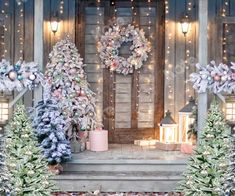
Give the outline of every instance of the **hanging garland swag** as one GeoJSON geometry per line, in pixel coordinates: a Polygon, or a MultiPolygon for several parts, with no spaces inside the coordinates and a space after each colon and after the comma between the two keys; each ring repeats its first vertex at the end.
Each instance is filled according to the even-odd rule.
{"type": "Polygon", "coordinates": [[[101,62],[104,68],[108,68],[111,71],[115,71],[124,75],[132,73],[134,69],[138,69],[142,67],[144,62],[148,59],[148,54],[150,51],[150,45],[148,41],[145,37],[145,34],[143,30],[130,25],[126,27],[116,25],[109,28],[107,32],[103,35],[98,43],[98,49],[99,55],[101,59],[101,62]],[[127,59],[119,55],[119,49],[123,43],[127,43],[128,42],[132,42],[130,49],[132,53],[127,59]]]}

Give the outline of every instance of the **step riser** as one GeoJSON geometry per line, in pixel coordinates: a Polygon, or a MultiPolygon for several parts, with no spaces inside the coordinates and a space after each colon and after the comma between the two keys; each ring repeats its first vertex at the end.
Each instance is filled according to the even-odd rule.
{"type": "Polygon", "coordinates": [[[64,170],[64,171],[69,172],[88,171],[147,171],[145,172],[154,171],[166,171],[181,172],[185,171],[186,167],[186,165],[144,165],[111,165],[113,164],[108,165],[104,164],[105,165],[99,164],[86,165],[80,164],[82,165],[76,164],[67,164],[63,166],[64,170]]]}
{"type": "Polygon", "coordinates": [[[137,192],[170,192],[176,189],[179,180],[169,180],[151,181],[147,180],[141,181],[127,181],[121,180],[123,181],[108,180],[110,181],[102,180],[91,180],[93,181],[85,180],[57,180],[55,181],[57,185],[62,191],[81,192],[100,190],[102,191],[100,192],[132,192],[130,191],[137,192]]]}

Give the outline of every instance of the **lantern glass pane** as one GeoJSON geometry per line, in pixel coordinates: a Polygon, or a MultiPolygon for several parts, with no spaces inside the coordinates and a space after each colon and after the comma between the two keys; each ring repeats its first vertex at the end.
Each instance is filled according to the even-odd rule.
{"type": "Polygon", "coordinates": [[[8,115],[2,115],[2,118],[0,118],[4,121],[8,120],[8,115]]]}
{"type": "Polygon", "coordinates": [[[226,114],[231,115],[233,114],[233,109],[227,109],[227,110],[226,114]]]}
{"type": "Polygon", "coordinates": [[[9,106],[8,103],[2,103],[1,106],[1,108],[6,108],[7,110],[9,106]]]}
{"type": "Polygon", "coordinates": [[[2,114],[4,115],[8,115],[8,109],[2,109],[2,114]]]}
{"type": "Polygon", "coordinates": [[[226,106],[227,110],[228,108],[232,108],[233,106],[233,104],[231,103],[227,103],[226,106]]]}
{"type": "Polygon", "coordinates": [[[232,120],[233,119],[233,115],[226,115],[226,119],[228,120],[232,120]]]}
{"type": "Polygon", "coordinates": [[[166,128],[165,131],[165,139],[166,143],[169,143],[174,142],[174,128],[166,128]]]}

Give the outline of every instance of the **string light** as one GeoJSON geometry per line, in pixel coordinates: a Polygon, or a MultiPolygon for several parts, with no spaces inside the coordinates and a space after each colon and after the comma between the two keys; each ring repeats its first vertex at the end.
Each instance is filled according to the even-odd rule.
{"type": "MultiPolygon", "coordinates": [[[[170,63],[171,51],[170,43],[172,39],[172,35],[169,28],[169,4],[168,0],[166,0],[165,3],[165,13],[166,17],[165,21],[166,33],[166,48],[167,48],[165,56],[166,56],[166,60],[165,61],[166,65],[165,72],[165,77],[168,82],[167,88],[169,89],[165,92],[167,92],[168,102],[168,106],[166,107],[173,107],[174,105],[174,99],[173,101],[174,95],[173,86],[174,86],[172,82],[173,82],[172,77],[174,77],[174,68],[171,62],[170,63]]],[[[167,110],[170,108],[164,108],[167,110]]]]}
{"type": "Polygon", "coordinates": [[[19,8],[19,12],[20,18],[19,20],[17,33],[19,34],[18,36],[18,40],[20,47],[19,52],[20,60],[23,60],[24,43],[24,31],[23,26],[22,24],[21,26],[21,21],[23,25],[24,12],[24,5],[23,3],[19,1],[18,4],[19,8]]]}
{"type": "MultiPolygon", "coordinates": [[[[191,55],[191,51],[190,50],[192,41],[191,40],[189,35],[188,37],[189,33],[189,31],[186,35],[185,33],[185,58],[184,62],[185,66],[185,70],[184,70],[186,82],[185,83],[185,102],[187,102],[187,97],[191,96],[193,92],[192,91],[191,93],[192,89],[190,91],[190,87],[189,84],[187,80],[187,72],[189,72],[189,60],[191,55]]],[[[191,0],[188,0],[187,4],[186,5],[186,10],[189,15],[191,15],[190,13],[192,10],[192,4],[191,0]]]]}
{"type": "MultiPolygon", "coordinates": [[[[97,0],[96,3],[97,19],[96,23],[97,23],[96,34],[96,38],[98,41],[100,37],[100,33],[101,27],[100,28],[102,21],[102,12],[100,8],[100,0],[97,0]]],[[[103,72],[99,63],[97,61],[96,64],[96,68],[98,75],[98,84],[96,89],[98,98],[99,100],[102,93],[103,85],[102,81],[103,72]]],[[[97,106],[97,117],[101,124],[102,120],[102,111],[101,113],[102,109],[101,109],[102,107],[102,102],[100,106],[97,106]]],[[[98,54],[95,55],[98,56],[98,54]]]]}
{"type": "Polygon", "coordinates": [[[2,41],[1,44],[3,47],[2,59],[3,58],[7,57],[6,56],[7,51],[8,52],[6,48],[5,39],[5,33],[9,32],[8,31],[8,27],[7,29],[6,25],[7,24],[6,20],[8,17],[8,11],[9,5],[8,0],[4,0],[1,12],[3,15],[4,16],[5,16],[3,23],[4,32],[2,36],[1,37],[2,41]]]}
{"type": "MultiPolygon", "coordinates": [[[[228,59],[228,55],[226,47],[227,47],[227,40],[226,38],[229,34],[230,33],[228,24],[226,22],[224,25],[223,31],[222,46],[223,50],[222,48],[223,52],[223,59],[225,62],[225,64],[228,59]]],[[[224,3],[222,7],[222,11],[221,15],[222,17],[226,17],[228,15],[229,9],[229,4],[228,0],[224,0],[224,3]]]]}
{"type": "Polygon", "coordinates": [[[59,11],[61,15],[64,13],[64,0],[61,0],[60,3],[59,7],[59,11]]]}

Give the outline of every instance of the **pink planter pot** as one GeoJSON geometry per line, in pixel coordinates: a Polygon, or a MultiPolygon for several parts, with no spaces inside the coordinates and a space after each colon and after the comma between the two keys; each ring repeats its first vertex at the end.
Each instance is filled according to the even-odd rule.
{"type": "Polygon", "coordinates": [[[191,144],[186,143],[182,143],[181,146],[181,152],[187,154],[192,154],[194,149],[195,149],[196,146],[191,144]]]}
{"type": "Polygon", "coordinates": [[[97,151],[95,152],[102,151],[107,151],[108,149],[108,131],[106,130],[98,130],[94,131],[90,131],[89,133],[90,147],[91,152],[92,151],[97,151]]]}

